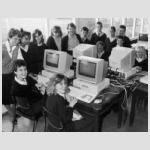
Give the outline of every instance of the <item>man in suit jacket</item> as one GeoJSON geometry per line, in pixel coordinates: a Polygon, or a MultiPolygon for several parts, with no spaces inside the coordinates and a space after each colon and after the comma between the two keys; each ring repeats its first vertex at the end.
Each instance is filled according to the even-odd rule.
{"type": "Polygon", "coordinates": [[[131,44],[130,40],[126,35],[125,37],[126,30],[126,26],[122,25],[120,25],[119,31],[119,35],[123,36],[123,42],[124,40],[123,47],[126,47],[131,48],[131,44]]]}
{"type": "Polygon", "coordinates": [[[89,30],[87,27],[82,27],[81,32],[81,43],[86,44],[91,44],[90,40],[87,39],[87,37],[89,30]]]}

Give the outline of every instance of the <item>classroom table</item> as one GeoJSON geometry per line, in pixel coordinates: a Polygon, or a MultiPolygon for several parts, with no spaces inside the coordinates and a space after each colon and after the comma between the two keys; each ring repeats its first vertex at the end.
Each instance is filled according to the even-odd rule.
{"type": "Polygon", "coordinates": [[[148,85],[147,84],[139,83],[139,84],[135,90],[133,91],[132,98],[131,110],[129,122],[129,126],[132,127],[134,121],[135,113],[135,109],[138,98],[145,99],[149,100],[148,99],[148,85]]]}
{"type": "Polygon", "coordinates": [[[121,106],[123,102],[124,92],[125,91],[121,88],[115,87],[114,89],[114,86],[110,85],[108,88],[103,90],[96,98],[96,99],[100,99],[102,94],[106,93],[107,92],[104,96],[101,103],[97,104],[92,101],[91,103],[87,103],[79,100],[77,104],[75,106],[76,109],[83,112],[93,116],[94,118],[94,132],[98,132],[102,130],[100,130],[100,125],[102,118],[102,116],[101,115],[113,105],[113,104],[118,103],[119,107],[118,118],[118,123],[117,127],[119,128],[121,127],[122,117],[123,110],[121,106]],[[116,89],[118,90],[118,94],[112,94],[110,93],[115,93],[117,92],[116,89]]]}

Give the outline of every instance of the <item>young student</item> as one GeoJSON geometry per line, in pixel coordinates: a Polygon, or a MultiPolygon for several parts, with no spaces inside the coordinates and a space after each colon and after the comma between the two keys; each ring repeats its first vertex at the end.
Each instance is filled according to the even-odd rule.
{"type": "MultiPolygon", "coordinates": [[[[64,125],[67,132],[77,131],[80,132],[88,132],[93,131],[93,121],[92,116],[90,116],[86,114],[80,113],[83,117],[81,120],[71,121],[73,120],[73,116],[74,106],[77,102],[77,99],[72,97],[70,97],[66,94],[69,92],[69,89],[67,85],[67,79],[64,75],[58,74],[51,78],[48,84],[47,91],[47,93],[49,96],[47,100],[46,106],[47,110],[60,117],[64,125]]],[[[49,130],[54,132],[57,131],[53,128],[49,126],[49,130]]]]}
{"type": "Polygon", "coordinates": [[[48,39],[47,41],[47,45],[48,49],[51,49],[61,51],[62,43],[62,34],[63,36],[62,31],[60,26],[55,26],[52,28],[51,35],[48,39]]]}
{"type": "Polygon", "coordinates": [[[123,46],[124,40],[123,36],[119,36],[121,35],[117,36],[117,47],[125,47],[123,46]]]}
{"type": "Polygon", "coordinates": [[[38,73],[42,71],[43,69],[43,62],[45,49],[47,49],[47,47],[45,43],[44,44],[44,40],[42,32],[38,29],[36,29],[35,31],[34,29],[33,35],[32,33],[33,39],[32,43],[35,48],[37,60],[36,59],[37,63],[36,63],[38,67],[38,73]]]}
{"type": "Polygon", "coordinates": [[[89,30],[87,27],[82,27],[81,32],[81,43],[86,44],[90,44],[90,40],[87,39],[87,37],[89,30]]]}
{"type": "Polygon", "coordinates": [[[102,31],[103,26],[101,22],[97,22],[96,27],[96,32],[92,34],[91,40],[91,44],[96,45],[97,42],[100,41],[104,42],[105,44],[106,38],[106,34],[103,32],[102,31]]]}
{"type": "Polygon", "coordinates": [[[113,25],[110,29],[110,36],[106,38],[105,45],[105,49],[109,54],[110,55],[113,48],[116,47],[117,43],[116,36],[115,37],[116,29],[113,25]]]}
{"type": "Polygon", "coordinates": [[[76,27],[74,23],[69,23],[67,27],[68,33],[68,35],[64,36],[62,39],[62,51],[64,51],[71,55],[72,57],[73,53],[73,48],[74,48],[81,43],[81,38],[79,34],[76,34],[76,27]]]}
{"type": "Polygon", "coordinates": [[[137,46],[135,49],[135,56],[136,54],[135,59],[135,65],[137,69],[137,72],[144,71],[148,71],[148,62],[147,53],[144,47],[142,46],[137,46]]]}
{"type": "MultiPolygon", "coordinates": [[[[15,67],[14,72],[15,76],[12,85],[11,90],[11,94],[14,96],[22,97],[27,98],[33,109],[34,113],[38,113],[42,112],[42,107],[45,106],[46,102],[47,96],[44,95],[44,86],[41,84],[37,83],[37,81],[32,78],[31,77],[27,75],[27,65],[25,61],[24,60],[20,60],[18,59],[15,63],[15,67]]],[[[25,113],[29,114],[32,112],[28,110],[25,111],[24,109],[22,110],[26,112],[25,113]]]]}
{"type": "Polygon", "coordinates": [[[26,61],[28,70],[30,74],[30,75],[37,74],[38,74],[38,70],[37,59],[36,51],[34,47],[34,45],[33,47],[31,43],[30,45],[31,33],[22,29],[19,31],[21,32],[21,36],[20,49],[24,59],[26,61]]]}
{"type": "Polygon", "coordinates": [[[120,25],[119,31],[119,35],[122,36],[123,36],[124,44],[123,42],[123,47],[126,47],[131,48],[131,43],[129,38],[125,35],[126,31],[126,26],[122,25],[120,25]]]}
{"type": "Polygon", "coordinates": [[[105,44],[101,41],[100,41],[96,43],[97,49],[97,54],[98,52],[97,58],[104,59],[107,63],[108,61],[109,53],[106,51],[104,49],[105,44]]]}

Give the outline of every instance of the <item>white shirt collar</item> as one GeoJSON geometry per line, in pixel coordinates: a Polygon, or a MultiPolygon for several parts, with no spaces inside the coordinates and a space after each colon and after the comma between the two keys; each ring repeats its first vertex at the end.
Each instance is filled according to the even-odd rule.
{"type": "Polygon", "coordinates": [[[99,54],[98,52],[98,57],[101,58],[101,57],[104,53],[104,51],[99,54]]]}
{"type": "Polygon", "coordinates": [[[25,45],[25,47],[20,46],[20,48],[24,50],[26,53],[28,51],[29,45],[25,45]]]}
{"type": "Polygon", "coordinates": [[[69,37],[69,38],[73,39],[77,38],[76,37],[75,33],[73,36],[68,35],[69,37]]]}
{"type": "MultiPolygon", "coordinates": [[[[5,43],[8,53],[10,53],[11,52],[10,47],[8,40],[5,42],[5,43]]],[[[12,51],[17,47],[15,46],[13,46],[12,49],[12,51]]]]}
{"type": "Polygon", "coordinates": [[[15,81],[20,84],[23,85],[27,85],[27,82],[25,78],[24,81],[19,80],[15,75],[15,81]]]}
{"type": "Polygon", "coordinates": [[[105,33],[101,32],[96,32],[98,31],[94,32],[97,34],[98,37],[100,35],[101,36],[105,33]]]}

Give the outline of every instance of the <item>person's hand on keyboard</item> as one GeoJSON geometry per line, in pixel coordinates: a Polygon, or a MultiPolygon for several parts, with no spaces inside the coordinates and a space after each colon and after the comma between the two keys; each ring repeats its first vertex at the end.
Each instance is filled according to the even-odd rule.
{"type": "Polygon", "coordinates": [[[74,97],[70,96],[67,94],[66,93],[66,98],[69,103],[70,108],[71,107],[75,107],[74,106],[77,102],[78,100],[74,97]]]}

